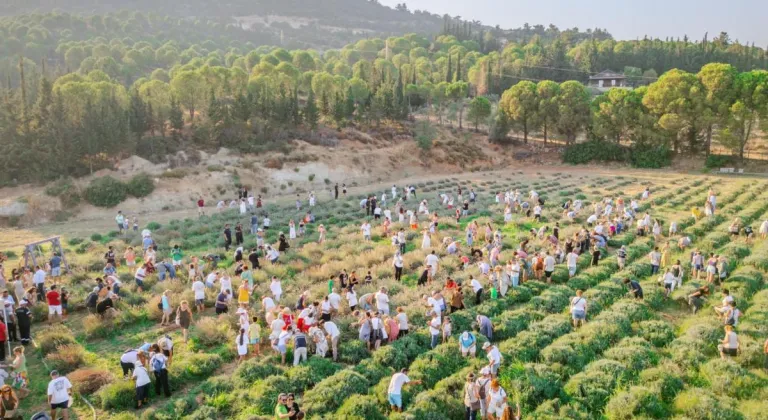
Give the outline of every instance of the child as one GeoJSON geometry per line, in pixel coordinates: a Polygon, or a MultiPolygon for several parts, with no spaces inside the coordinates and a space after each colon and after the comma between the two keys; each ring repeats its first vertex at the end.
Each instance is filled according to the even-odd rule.
{"type": "Polygon", "coordinates": [[[133,216],[132,222],[133,224],[133,230],[134,232],[138,232],[139,224],[138,225],[138,220],[137,216],[133,216]]]}
{"type": "Polygon", "coordinates": [[[449,339],[451,335],[452,329],[452,327],[450,317],[446,316],[444,318],[443,316],[442,331],[442,343],[446,343],[449,339]]]}
{"type": "Polygon", "coordinates": [[[367,285],[372,283],[372,278],[371,271],[368,271],[368,272],[364,279],[365,284],[367,284],[367,285]]]}

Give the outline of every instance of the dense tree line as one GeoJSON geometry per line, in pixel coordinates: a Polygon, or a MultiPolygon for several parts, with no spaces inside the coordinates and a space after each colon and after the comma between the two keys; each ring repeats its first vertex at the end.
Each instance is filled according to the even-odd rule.
{"type": "Polygon", "coordinates": [[[696,74],[676,69],[666,73],[650,85],[631,90],[614,88],[592,99],[586,86],[572,80],[561,84],[550,81],[533,82],[522,81],[505,91],[500,102],[499,130],[491,134],[498,139],[506,135],[508,128],[521,132],[526,143],[530,132],[542,133],[545,143],[552,132],[556,132],[572,145],[578,136],[585,135],[590,139],[629,144],[650,148],[662,147],[676,152],[709,153],[713,139],[731,149],[742,158],[746,144],[757,135],[759,125],[768,123],[768,72],[763,70],[740,72],[731,64],[709,63],[696,74]]]}

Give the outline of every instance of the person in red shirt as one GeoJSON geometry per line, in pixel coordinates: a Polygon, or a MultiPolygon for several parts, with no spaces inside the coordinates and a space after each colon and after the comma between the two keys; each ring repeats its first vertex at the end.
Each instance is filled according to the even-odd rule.
{"type": "Polygon", "coordinates": [[[61,296],[57,289],[57,287],[55,284],[51,286],[50,291],[46,295],[49,311],[48,319],[49,323],[52,322],[55,317],[61,320],[62,313],[61,296]]]}
{"type": "Polygon", "coordinates": [[[4,362],[6,357],[6,349],[7,341],[8,337],[7,330],[4,320],[0,316],[0,362],[4,362]]]}
{"type": "Polygon", "coordinates": [[[451,290],[457,288],[457,284],[453,279],[449,277],[447,280],[445,288],[447,290],[451,290]]]}
{"type": "Polygon", "coordinates": [[[205,205],[204,200],[201,196],[197,202],[198,211],[198,215],[201,216],[205,215],[204,207],[205,205]]]}

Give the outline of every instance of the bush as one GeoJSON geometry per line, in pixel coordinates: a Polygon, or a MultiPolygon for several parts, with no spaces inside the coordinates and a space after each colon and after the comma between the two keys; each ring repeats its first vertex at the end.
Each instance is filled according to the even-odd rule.
{"type": "Polygon", "coordinates": [[[675,339],[676,335],[671,325],[667,322],[655,320],[651,320],[649,321],[644,321],[638,324],[637,329],[637,333],[653,345],[657,347],[663,347],[675,339]]]}
{"type": "Polygon", "coordinates": [[[370,354],[365,343],[359,340],[352,340],[341,343],[339,347],[339,360],[344,363],[349,364],[358,364],[364,359],[368,358],[370,354]]]}
{"type": "Polygon", "coordinates": [[[504,389],[515,390],[519,393],[520,403],[525,407],[535,407],[549,399],[563,397],[562,382],[558,374],[549,366],[542,364],[529,363],[524,365],[520,363],[516,363],[509,367],[502,370],[500,374],[500,382],[504,389]]]}
{"type": "Polygon", "coordinates": [[[78,344],[70,344],[68,345],[62,345],[58,346],[57,351],[46,355],[45,359],[52,368],[58,370],[63,376],[85,364],[84,351],[83,347],[78,344]]]}
{"type": "Polygon", "coordinates": [[[676,413],[690,419],[711,420],[742,420],[743,418],[739,412],[734,409],[732,400],[728,398],[719,398],[711,393],[710,391],[702,388],[691,388],[680,393],[674,400],[674,408],[676,413]]]}
{"type": "Polygon", "coordinates": [[[100,207],[113,207],[119,204],[127,198],[127,189],[125,184],[116,179],[106,175],[105,177],[97,178],[91,181],[85,191],[85,199],[91,204],[100,207]]]}
{"type": "MultiPolygon", "coordinates": [[[[254,400],[253,404],[261,414],[273,414],[278,395],[282,393],[300,392],[301,390],[295,388],[295,384],[285,376],[281,374],[267,377],[262,381],[256,384],[254,388],[254,400]]],[[[306,411],[307,407],[302,408],[306,411]]],[[[305,400],[306,405],[306,395],[305,400]]]]}
{"type": "Polygon", "coordinates": [[[647,369],[641,372],[639,376],[642,383],[646,386],[652,386],[658,390],[661,397],[665,402],[670,403],[674,398],[683,388],[684,384],[680,367],[670,362],[657,367],[647,369]]]}
{"type": "Polygon", "coordinates": [[[113,375],[108,371],[95,369],[84,368],[72,371],[67,376],[73,386],[75,392],[80,394],[89,395],[95,393],[103,386],[113,381],[114,379],[113,375]]]}
{"type": "Polygon", "coordinates": [[[43,329],[36,334],[36,340],[39,344],[39,349],[43,357],[47,356],[47,355],[56,351],[59,346],[76,344],[72,331],[62,325],[54,328],[51,327],[43,329]]]}
{"type": "Polygon", "coordinates": [[[304,407],[306,411],[317,415],[321,415],[335,411],[347,398],[357,394],[365,394],[368,388],[368,382],[363,376],[358,373],[347,370],[342,370],[335,374],[326,378],[314,387],[306,392],[303,399],[304,407]]]}
{"type": "Polygon", "coordinates": [[[108,385],[102,387],[96,395],[103,410],[125,410],[135,406],[135,386],[132,381],[124,380],[118,380],[108,385]]]}
{"type": "MultiPolygon", "coordinates": [[[[374,384],[379,382],[382,378],[393,375],[396,370],[390,365],[382,365],[369,358],[364,360],[353,368],[354,371],[364,376],[370,383],[374,384]]],[[[386,348],[391,348],[391,346],[387,346],[386,348]]]]}
{"type": "Polygon", "coordinates": [[[295,382],[300,389],[304,390],[312,387],[324,379],[334,374],[342,368],[341,365],[334,363],[328,359],[317,357],[311,357],[304,363],[293,367],[286,372],[288,378],[295,382]]]}
{"type": "Polygon", "coordinates": [[[146,173],[140,173],[131,178],[129,182],[126,185],[127,190],[128,194],[137,198],[141,198],[147,196],[153,192],[155,188],[154,180],[146,173]]]}
{"type": "Polygon", "coordinates": [[[249,359],[239,365],[234,372],[234,379],[246,386],[271,375],[280,375],[284,372],[280,367],[266,360],[249,359]]]}
{"type": "Polygon", "coordinates": [[[586,142],[574,144],[565,148],[562,158],[564,163],[575,164],[585,164],[594,161],[606,162],[610,161],[623,162],[627,161],[628,157],[628,149],[616,143],[592,140],[586,142]]]}
{"type": "Polygon", "coordinates": [[[214,395],[222,393],[229,393],[233,391],[235,386],[233,382],[229,376],[225,375],[220,375],[213,377],[209,378],[201,384],[201,391],[208,395],[214,395]]]}
{"type": "Polygon", "coordinates": [[[729,359],[723,360],[718,358],[710,361],[701,366],[701,375],[710,382],[710,388],[714,393],[728,396],[740,399],[748,399],[762,389],[765,385],[764,381],[752,374],[733,360],[729,359]]]}
{"type": "Polygon", "coordinates": [[[714,168],[729,167],[733,166],[734,162],[734,158],[731,156],[710,154],[705,161],[705,168],[714,168]]]}
{"type": "Polygon", "coordinates": [[[643,145],[635,145],[630,152],[630,160],[633,167],[640,168],[650,168],[655,169],[669,166],[671,164],[672,154],[671,150],[665,146],[648,147],[643,145]]]}
{"type": "Polygon", "coordinates": [[[669,416],[668,410],[663,401],[659,398],[659,394],[653,390],[644,386],[632,386],[627,390],[619,392],[612,397],[608,403],[605,412],[606,417],[610,420],[631,420],[635,418],[664,418],[669,416]]]}
{"type": "Polygon", "coordinates": [[[313,182],[313,181],[315,178],[315,174],[310,174],[308,177],[309,182],[313,182]]]}
{"type": "Polygon", "coordinates": [[[337,418],[352,420],[385,420],[388,418],[379,410],[377,399],[372,396],[360,396],[353,398],[348,398],[335,414],[337,418]]]}

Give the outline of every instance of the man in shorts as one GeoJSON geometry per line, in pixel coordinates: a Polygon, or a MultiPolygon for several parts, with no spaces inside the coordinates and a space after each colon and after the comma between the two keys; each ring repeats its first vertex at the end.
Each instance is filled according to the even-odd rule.
{"type": "Polygon", "coordinates": [[[552,277],[555,267],[556,261],[554,257],[552,256],[550,252],[547,252],[544,261],[544,266],[545,276],[547,283],[552,283],[552,277]]]}
{"type": "Polygon", "coordinates": [[[47,387],[48,402],[51,408],[51,419],[58,419],[57,414],[57,410],[61,409],[62,418],[65,420],[69,420],[69,411],[68,411],[71,395],[72,384],[70,382],[66,377],[61,377],[56,369],[50,372],[51,380],[47,387]]]}
{"type": "Polygon", "coordinates": [[[475,357],[476,353],[476,347],[477,341],[475,336],[473,332],[464,331],[459,337],[460,349],[463,357],[475,357]]]}
{"type": "Polygon", "coordinates": [[[60,320],[62,315],[62,311],[61,296],[57,289],[57,285],[53,284],[46,295],[49,311],[48,319],[49,323],[53,322],[54,318],[58,318],[60,320]]]}
{"type": "Polygon", "coordinates": [[[492,376],[493,377],[497,377],[498,373],[502,359],[502,356],[500,352],[497,347],[489,342],[485,342],[482,347],[483,350],[486,351],[487,357],[489,361],[488,367],[492,376]]]}
{"type": "Polygon", "coordinates": [[[408,370],[407,368],[403,368],[400,372],[394,374],[390,381],[388,389],[388,400],[393,412],[402,412],[402,386],[410,384],[421,384],[422,380],[412,380],[407,376],[408,370]]]}
{"type": "Polygon", "coordinates": [[[54,282],[57,282],[59,277],[61,276],[61,265],[62,259],[57,252],[53,256],[50,260],[51,274],[52,279],[53,278],[54,282]]]}

